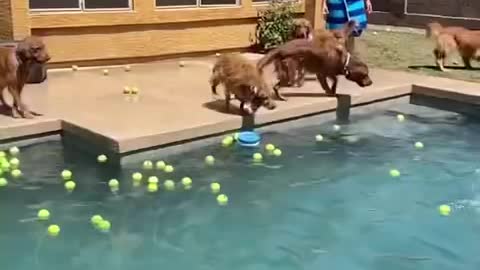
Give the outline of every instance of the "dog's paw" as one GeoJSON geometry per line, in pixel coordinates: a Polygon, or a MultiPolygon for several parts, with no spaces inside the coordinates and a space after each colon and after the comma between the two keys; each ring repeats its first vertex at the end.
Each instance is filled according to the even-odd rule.
{"type": "Polygon", "coordinates": [[[34,117],[34,115],[29,111],[24,111],[23,113],[23,117],[27,119],[33,119],[34,117]]]}

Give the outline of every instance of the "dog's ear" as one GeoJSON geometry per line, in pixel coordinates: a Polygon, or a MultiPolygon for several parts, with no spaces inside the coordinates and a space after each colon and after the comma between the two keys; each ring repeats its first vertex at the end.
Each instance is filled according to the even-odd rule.
{"type": "Polygon", "coordinates": [[[27,60],[32,58],[32,54],[30,48],[30,42],[27,41],[29,40],[23,40],[17,44],[16,53],[19,58],[23,60],[27,60]]]}
{"type": "Polygon", "coordinates": [[[349,37],[355,29],[357,25],[356,21],[354,20],[349,20],[345,25],[343,31],[346,37],[349,37]]]}

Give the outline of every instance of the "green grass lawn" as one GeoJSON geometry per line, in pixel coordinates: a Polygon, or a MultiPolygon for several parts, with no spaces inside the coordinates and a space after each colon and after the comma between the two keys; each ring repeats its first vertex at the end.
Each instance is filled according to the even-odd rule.
{"type": "Polygon", "coordinates": [[[360,55],[367,60],[369,66],[374,67],[418,73],[426,75],[445,77],[455,79],[480,82],[480,66],[478,62],[472,61],[474,69],[470,70],[464,69],[463,63],[457,53],[453,53],[450,57],[447,64],[447,68],[450,72],[441,72],[436,68],[432,50],[434,45],[433,41],[426,39],[423,35],[412,33],[377,31],[370,30],[363,35],[357,42],[356,47],[360,55]]]}

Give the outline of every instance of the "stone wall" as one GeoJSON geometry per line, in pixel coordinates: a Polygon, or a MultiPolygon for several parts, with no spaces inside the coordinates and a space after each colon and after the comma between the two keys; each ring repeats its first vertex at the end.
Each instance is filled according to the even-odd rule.
{"type": "Polygon", "coordinates": [[[10,0],[0,0],[0,41],[3,41],[12,39],[13,35],[12,19],[11,12],[10,0]]]}

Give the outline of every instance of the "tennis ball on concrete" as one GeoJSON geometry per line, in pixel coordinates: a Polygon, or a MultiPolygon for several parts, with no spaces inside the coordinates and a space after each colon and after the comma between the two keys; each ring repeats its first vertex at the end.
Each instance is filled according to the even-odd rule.
{"type": "Polygon", "coordinates": [[[205,163],[208,165],[214,165],[215,161],[215,158],[211,155],[209,155],[205,157],[205,163]]]}
{"type": "Polygon", "coordinates": [[[126,65],[124,68],[125,71],[127,72],[131,71],[131,66],[130,65],[126,65]]]}
{"type": "Polygon", "coordinates": [[[401,175],[399,170],[395,169],[391,169],[390,172],[391,177],[399,177],[401,175]]]}
{"type": "Polygon", "coordinates": [[[218,57],[222,54],[219,53],[214,54],[217,56],[215,57],[218,57]]]}
{"type": "Polygon", "coordinates": [[[58,236],[60,232],[60,227],[58,225],[54,224],[50,225],[47,229],[47,232],[49,236],[54,237],[58,236]]]}
{"type": "Polygon", "coordinates": [[[102,231],[103,232],[107,232],[109,231],[111,227],[111,223],[107,220],[101,220],[98,224],[98,229],[102,231]]]}
{"type": "Polygon", "coordinates": [[[11,147],[9,150],[10,155],[14,156],[18,154],[19,154],[20,151],[19,148],[14,146],[15,147],[11,147]]]}
{"type": "Polygon", "coordinates": [[[68,181],[66,182],[65,182],[64,186],[66,190],[70,192],[74,190],[76,186],[76,183],[73,181],[68,181]]]}
{"type": "Polygon", "coordinates": [[[154,176],[150,176],[148,179],[148,183],[150,184],[154,183],[152,184],[158,184],[159,180],[158,181],[158,177],[154,176]]]}
{"type": "Polygon", "coordinates": [[[317,142],[322,142],[324,139],[325,138],[321,135],[319,134],[315,136],[316,143],[317,142]]]}
{"type": "Polygon", "coordinates": [[[333,130],[336,131],[340,131],[341,127],[340,125],[335,125],[337,124],[333,125],[333,130]]]}
{"type": "Polygon", "coordinates": [[[116,179],[113,179],[109,180],[108,184],[111,189],[118,189],[119,187],[119,181],[116,179]]]}
{"type": "Polygon", "coordinates": [[[397,119],[399,122],[403,122],[405,120],[405,116],[401,114],[399,114],[397,115],[397,119]]]}
{"type": "Polygon", "coordinates": [[[415,146],[415,148],[419,149],[423,149],[424,148],[424,144],[421,142],[416,142],[414,146],[415,146]]]}
{"type": "Polygon", "coordinates": [[[172,173],[174,171],[174,167],[171,165],[166,165],[164,169],[165,172],[168,173],[172,173]]]}
{"type": "Polygon", "coordinates": [[[156,164],[156,168],[159,170],[164,170],[167,164],[163,161],[157,161],[156,164]]]}
{"type": "Polygon", "coordinates": [[[234,138],[232,136],[229,136],[225,137],[222,141],[222,145],[225,147],[231,146],[234,142],[234,138]]]}
{"type": "Polygon", "coordinates": [[[282,151],[281,150],[277,148],[277,150],[276,148],[273,152],[273,155],[278,157],[282,155],[282,151]]]}
{"type": "Polygon", "coordinates": [[[184,67],[185,66],[185,62],[183,61],[179,61],[179,65],[180,67],[184,67]]]}
{"type": "Polygon", "coordinates": [[[165,188],[168,190],[174,190],[175,188],[175,182],[171,180],[166,180],[164,183],[165,188]]]}
{"type": "Polygon", "coordinates": [[[149,192],[153,192],[151,193],[158,191],[158,184],[156,183],[149,183],[147,186],[148,193],[149,192]]]}
{"type": "Polygon", "coordinates": [[[212,193],[218,193],[220,191],[221,187],[219,183],[213,182],[215,183],[211,183],[210,186],[212,193]]]}
{"type": "Polygon", "coordinates": [[[153,169],[153,162],[149,160],[147,160],[143,162],[143,169],[148,170],[149,170],[153,169]]]}
{"type": "Polygon", "coordinates": [[[109,70],[108,69],[104,69],[103,71],[103,75],[107,76],[108,74],[109,76],[109,70]]]}
{"type": "Polygon", "coordinates": [[[11,167],[11,168],[15,169],[19,167],[20,163],[20,160],[17,158],[12,158],[12,160],[11,158],[9,162],[11,167]]]}
{"type": "Polygon", "coordinates": [[[275,150],[275,146],[272,144],[267,144],[265,147],[265,149],[269,152],[271,152],[275,150]]]}
{"type": "Polygon", "coordinates": [[[107,162],[108,159],[106,155],[102,154],[97,157],[97,161],[100,163],[104,163],[107,162]]]}
{"type": "Polygon", "coordinates": [[[0,178],[0,187],[4,187],[8,185],[8,180],[5,178],[0,178]]]}
{"type": "Polygon", "coordinates": [[[22,174],[21,170],[17,169],[15,169],[11,171],[11,176],[14,178],[18,178],[22,176],[22,174]]]}
{"type": "Polygon", "coordinates": [[[37,215],[38,219],[44,221],[44,220],[48,220],[50,216],[50,212],[46,209],[42,209],[38,211],[37,215]]]}
{"type": "Polygon", "coordinates": [[[125,86],[123,90],[123,94],[131,94],[132,91],[130,87],[129,86],[125,86]]]}
{"type": "Polygon", "coordinates": [[[137,172],[136,172],[132,174],[132,178],[135,182],[139,182],[141,181],[143,177],[141,173],[137,172]]]}
{"type": "Polygon", "coordinates": [[[94,226],[98,226],[99,225],[102,220],[103,222],[103,217],[100,215],[95,215],[93,216],[92,216],[90,220],[91,222],[94,226]]]}
{"type": "Polygon", "coordinates": [[[63,170],[61,173],[61,177],[65,180],[70,180],[72,177],[72,172],[69,170],[63,170]]]}
{"type": "Polygon", "coordinates": [[[79,69],[77,65],[72,65],[72,71],[78,71],[78,69],[79,69]]]}
{"type": "Polygon", "coordinates": [[[263,157],[261,153],[254,153],[253,156],[252,155],[254,161],[257,162],[261,162],[263,159],[263,157]]]}
{"type": "Polygon", "coordinates": [[[228,198],[225,194],[221,194],[217,196],[217,202],[220,204],[218,205],[222,205],[223,206],[228,204],[228,198]]]}
{"type": "Polygon", "coordinates": [[[139,93],[139,91],[138,87],[132,87],[131,90],[131,94],[135,95],[139,93]]]}
{"type": "Polygon", "coordinates": [[[443,204],[445,205],[440,205],[438,208],[440,214],[444,216],[449,216],[451,212],[451,207],[448,205],[447,205],[443,204]]]}
{"type": "Polygon", "coordinates": [[[191,186],[192,184],[192,179],[189,177],[183,177],[181,181],[184,186],[184,187],[191,186]]]}

